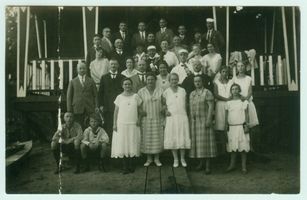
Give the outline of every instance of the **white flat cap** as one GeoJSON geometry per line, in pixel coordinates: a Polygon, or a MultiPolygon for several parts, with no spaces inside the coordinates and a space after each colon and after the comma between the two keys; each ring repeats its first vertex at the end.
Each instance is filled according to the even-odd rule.
{"type": "Polygon", "coordinates": [[[185,49],[181,49],[177,52],[180,54],[183,53],[187,53],[188,55],[188,51],[185,49]]]}
{"type": "Polygon", "coordinates": [[[153,45],[151,45],[147,47],[147,50],[154,49],[155,49],[157,48],[153,45]]]}
{"type": "Polygon", "coordinates": [[[208,18],[207,17],[206,22],[214,22],[214,19],[210,18],[208,18]]]}

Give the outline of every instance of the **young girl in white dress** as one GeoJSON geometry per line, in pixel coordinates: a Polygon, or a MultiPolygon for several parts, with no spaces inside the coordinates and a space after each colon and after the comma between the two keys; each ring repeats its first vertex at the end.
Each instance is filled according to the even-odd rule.
{"type": "Polygon", "coordinates": [[[203,73],[207,74],[210,77],[214,80],[218,78],[219,78],[220,74],[218,73],[220,69],[222,62],[222,58],[220,54],[215,52],[214,45],[210,43],[206,45],[209,53],[204,56],[203,57],[201,60],[202,65],[204,66],[203,69],[203,73]]]}
{"type": "Polygon", "coordinates": [[[170,73],[170,87],[164,91],[163,96],[163,101],[165,106],[166,120],[165,130],[164,137],[164,149],[170,149],[172,152],[174,160],[173,167],[179,167],[178,150],[180,151],[180,160],[183,167],[187,166],[185,159],[185,150],[191,148],[191,142],[189,130],[189,124],[186,109],[186,93],[184,89],[178,86],[179,76],[174,73],[170,73]]]}
{"type": "Polygon", "coordinates": [[[226,171],[227,172],[233,171],[235,169],[236,157],[237,152],[240,152],[241,156],[242,168],[242,173],[245,174],[247,173],[246,164],[247,157],[247,153],[250,149],[248,129],[249,120],[248,113],[248,102],[245,100],[241,100],[241,94],[240,96],[241,89],[238,84],[233,84],[230,89],[231,91],[232,99],[226,103],[225,108],[225,121],[226,121],[225,125],[227,132],[227,139],[228,141],[226,146],[227,152],[231,152],[231,157],[229,166],[226,171]]]}
{"type": "Polygon", "coordinates": [[[134,171],[133,157],[140,157],[140,132],[138,111],[142,101],[140,97],[132,91],[132,80],[128,78],[124,79],[122,84],[124,92],[117,96],[114,102],[115,104],[114,118],[113,129],[113,136],[111,152],[111,158],[123,158],[123,174],[131,173],[135,172],[134,171]]]}
{"type": "Polygon", "coordinates": [[[220,77],[218,78],[214,81],[214,95],[216,100],[215,109],[215,121],[214,128],[216,132],[217,145],[219,150],[219,153],[222,154],[226,152],[225,147],[226,143],[225,130],[225,106],[227,101],[231,99],[231,97],[230,88],[233,83],[233,81],[228,79],[228,74],[229,70],[227,66],[222,66],[220,70],[220,77]]]}

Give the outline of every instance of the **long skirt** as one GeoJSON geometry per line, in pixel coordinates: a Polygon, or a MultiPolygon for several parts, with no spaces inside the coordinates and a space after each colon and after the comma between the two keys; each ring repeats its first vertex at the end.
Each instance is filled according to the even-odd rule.
{"type": "Polygon", "coordinates": [[[136,157],[140,156],[140,128],[135,125],[137,124],[124,124],[118,123],[117,126],[117,132],[113,131],[113,136],[111,152],[111,157],[114,158],[132,157],[136,157]]]}
{"type": "Polygon", "coordinates": [[[217,153],[216,143],[214,131],[213,131],[212,127],[209,128],[205,127],[205,118],[200,118],[196,117],[195,119],[191,119],[191,124],[190,122],[191,130],[191,147],[189,155],[192,158],[208,158],[215,157],[217,153]]]}
{"type": "Polygon", "coordinates": [[[191,143],[189,129],[188,117],[185,115],[172,115],[166,118],[166,125],[164,135],[164,149],[190,149],[191,147],[191,143]]]}
{"type": "Polygon", "coordinates": [[[141,135],[141,152],[147,154],[156,154],[162,152],[163,148],[163,121],[160,119],[149,119],[143,118],[142,122],[141,135]]]}

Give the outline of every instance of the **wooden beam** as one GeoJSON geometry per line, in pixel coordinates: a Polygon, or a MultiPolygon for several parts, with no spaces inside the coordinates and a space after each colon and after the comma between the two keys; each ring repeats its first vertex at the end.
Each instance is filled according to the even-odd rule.
{"type": "Polygon", "coordinates": [[[293,86],[293,90],[298,90],[298,69],[297,52],[297,48],[296,31],[296,26],[295,11],[295,7],[292,7],[292,16],[293,32],[293,38],[294,54],[294,58],[295,74],[295,82],[293,86]]]}
{"type": "Polygon", "coordinates": [[[228,67],[229,61],[229,8],[227,5],[226,10],[226,64],[228,67]]]}
{"type": "Polygon", "coordinates": [[[98,34],[98,29],[99,19],[98,15],[99,17],[99,8],[98,5],[95,9],[95,34],[98,34]]]}
{"type": "Polygon", "coordinates": [[[274,45],[275,33],[275,21],[276,11],[274,10],[272,22],[272,31],[271,38],[270,53],[272,54],[274,49],[274,45]]]}
{"type": "Polygon", "coordinates": [[[41,46],[40,37],[38,23],[37,16],[35,13],[35,25],[36,31],[37,45],[39,58],[42,58],[41,46]]]}
{"type": "Polygon", "coordinates": [[[48,55],[47,52],[47,33],[46,26],[46,22],[47,21],[43,20],[44,28],[44,51],[45,57],[46,59],[48,55]]]}
{"type": "Polygon", "coordinates": [[[290,69],[289,56],[288,43],[287,34],[287,30],[285,14],[285,8],[283,7],[281,7],[282,17],[283,28],[284,44],[286,59],[287,76],[288,84],[288,89],[290,90],[291,79],[290,74],[290,69]]]}
{"type": "Polygon", "coordinates": [[[214,25],[214,29],[217,30],[217,21],[216,12],[216,8],[214,5],[212,8],[213,13],[214,25]]]}

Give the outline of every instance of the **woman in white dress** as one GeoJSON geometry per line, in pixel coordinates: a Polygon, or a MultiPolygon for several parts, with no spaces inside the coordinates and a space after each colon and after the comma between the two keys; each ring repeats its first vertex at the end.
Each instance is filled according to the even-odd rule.
{"type": "Polygon", "coordinates": [[[214,128],[216,132],[216,136],[218,149],[220,154],[226,153],[225,152],[226,139],[225,134],[225,105],[227,101],[231,99],[231,97],[230,88],[233,83],[233,81],[228,79],[228,74],[229,70],[227,66],[222,66],[220,69],[220,77],[215,80],[214,83],[214,95],[216,100],[215,109],[215,123],[214,128]]]}
{"type": "Polygon", "coordinates": [[[191,142],[189,130],[189,124],[186,109],[186,93],[184,89],[178,86],[179,78],[177,74],[171,72],[170,77],[170,87],[164,91],[163,96],[163,101],[165,106],[166,120],[165,130],[164,137],[164,149],[170,149],[172,152],[174,160],[173,167],[179,167],[178,150],[180,151],[180,160],[183,167],[187,166],[185,159],[185,150],[191,148],[191,142]]]}
{"type": "Polygon", "coordinates": [[[156,86],[156,87],[161,88],[164,90],[165,90],[170,86],[169,79],[169,75],[168,70],[167,72],[168,67],[167,63],[164,60],[160,61],[159,66],[159,73],[161,74],[157,75],[156,86]]]}
{"type": "Polygon", "coordinates": [[[100,83],[101,77],[109,72],[110,65],[109,61],[104,54],[105,54],[102,48],[97,48],[96,51],[96,58],[90,64],[90,68],[89,66],[91,76],[94,81],[96,85],[97,90],[99,90],[100,83]]]}
{"type": "Polygon", "coordinates": [[[128,78],[129,78],[137,74],[139,72],[135,69],[134,68],[134,62],[133,58],[127,58],[126,61],[126,67],[127,69],[121,72],[121,74],[128,78]]]}
{"type": "Polygon", "coordinates": [[[247,173],[246,164],[247,157],[247,153],[250,149],[250,142],[248,126],[249,122],[248,111],[248,101],[244,100],[242,101],[240,93],[242,88],[237,84],[233,84],[231,87],[231,91],[232,99],[226,103],[225,108],[226,111],[225,116],[226,121],[225,126],[226,126],[228,142],[227,143],[227,151],[231,153],[231,157],[229,166],[226,171],[227,172],[233,171],[235,169],[236,159],[236,155],[239,151],[241,155],[242,169],[242,173],[245,174],[247,173]]]}
{"type": "Polygon", "coordinates": [[[241,92],[242,100],[247,100],[249,103],[248,107],[249,109],[249,127],[252,128],[259,124],[259,123],[255,106],[253,102],[252,89],[252,78],[249,76],[245,74],[246,70],[246,67],[244,63],[240,61],[237,63],[237,67],[238,75],[233,78],[233,82],[241,86],[241,92]]]}
{"type": "Polygon", "coordinates": [[[133,92],[132,87],[132,80],[128,78],[123,80],[122,84],[124,92],[117,96],[114,102],[115,104],[113,132],[113,136],[111,152],[111,158],[123,158],[123,174],[133,173],[135,168],[133,158],[140,156],[140,132],[138,110],[142,102],[141,98],[133,92]]]}
{"type": "Polygon", "coordinates": [[[222,58],[220,54],[215,52],[215,50],[213,44],[209,43],[207,46],[208,52],[210,52],[202,57],[201,62],[203,66],[203,73],[207,74],[210,77],[214,80],[217,78],[219,78],[219,72],[222,62],[222,58]]]}

